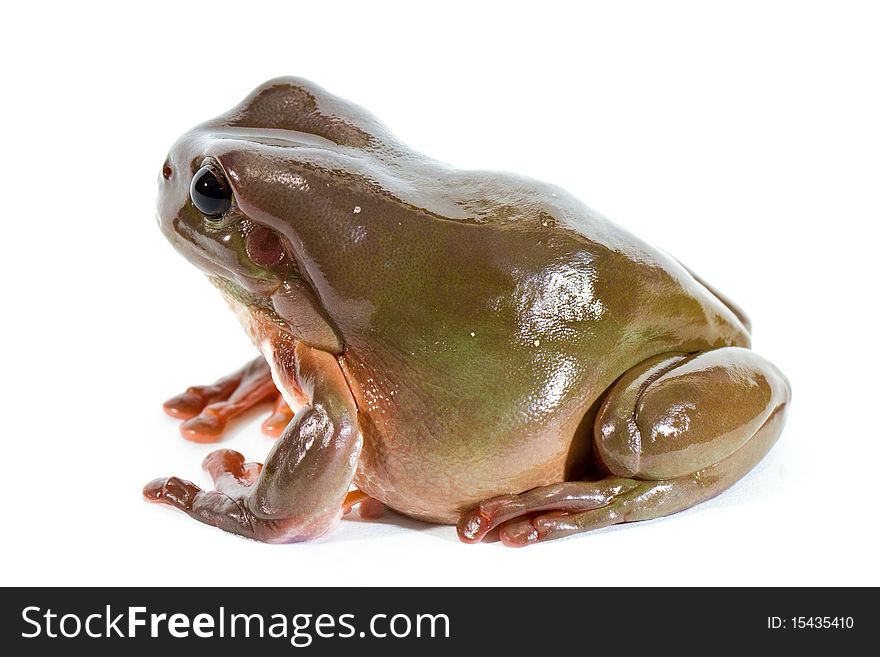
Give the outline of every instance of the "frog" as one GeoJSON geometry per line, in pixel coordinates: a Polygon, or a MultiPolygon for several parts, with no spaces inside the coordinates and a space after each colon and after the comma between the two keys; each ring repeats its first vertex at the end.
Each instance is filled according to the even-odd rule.
{"type": "Polygon", "coordinates": [[[215,487],[207,490],[179,477],[157,478],[143,488],[144,499],[177,508],[202,523],[258,541],[287,544],[322,537],[355,508],[369,518],[387,509],[424,522],[453,525],[462,542],[497,541],[515,548],[625,523],[668,516],[714,497],[735,484],[767,454],[781,433],[792,395],[789,381],[776,366],[750,349],[751,322],[738,306],[666,252],[639,239],[557,186],[510,173],[458,169],[409,149],[374,115],[303,78],[285,77],[267,81],[231,110],[188,131],[173,145],[158,177],[158,227],[176,250],[205,274],[235,313],[259,355],[216,383],[192,386],[165,403],[165,412],[181,420],[180,433],[195,442],[216,443],[235,417],[260,404],[273,404],[263,430],[277,439],[263,462],[246,460],[238,451],[215,448],[202,462],[215,487]]]}

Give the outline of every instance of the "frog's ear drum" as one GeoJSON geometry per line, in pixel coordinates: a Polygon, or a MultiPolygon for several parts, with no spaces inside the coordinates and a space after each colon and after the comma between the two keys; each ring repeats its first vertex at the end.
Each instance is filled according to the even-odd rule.
{"type": "Polygon", "coordinates": [[[279,263],[285,257],[285,250],[280,238],[276,232],[263,226],[259,225],[250,230],[246,238],[245,247],[249,258],[256,264],[265,268],[271,267],[279,263]]]}
{"type": "Polygon", "coordinates": [[[196,171],[190,187],[190,197],[195,207],[201,212],[210,217],[217,217],[226,212],[231,207],[231,190],[224,175],[209,164],[196,171]]]}

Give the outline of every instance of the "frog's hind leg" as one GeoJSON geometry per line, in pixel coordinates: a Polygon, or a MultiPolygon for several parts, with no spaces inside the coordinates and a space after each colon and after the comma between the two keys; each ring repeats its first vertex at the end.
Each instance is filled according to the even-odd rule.
{"type": "Polygon", "coordinates": [[[182,436],[194,442],[207,443],[218,441],[226,430],[231,419],[258,405],[272,401],[276,403],[273,413],[263,424],[263,431],[273,437],[279,436],[294,415],[274,385],[269,366],[261,355],[233,373],[209,385],[192,386],[183,393],[166,401],[163,406],[168,415],[183,420],[180,429],[182,436]]]}
{"type": "Polygon", "coordinates": [[[594,422],[597,458],[612,476],[597,482],[569,482],[487,500],[461,518],[457,529],[465,542],[479,541],[492,529],[500,526],[500,538],[505,544],[519,546],[621,523],[656,518],[680,511],[719,494],[741,478],[769,451],[781,432],[790,396],[789,383],[776,367],[749,350],[731,347],[692,355],[668,354],[656,357],[630,370],[612,387],[594,422]]]}
{"type": "Polygon", "coordinates": [[[552,512],[513,519],[501,525],[500,536],[505,545],[520,546],[622,523],[656,518],[678,512],[715,496],[727,489],[748,472],[770,449],[780,433],[784,419],[785,409],[780,407],[774,413],[748,443],[722,461],[688,476],[669,480],[651,481],[626,480],[636,484],[611,500],[607,506],[583,512],[552,512]]]}

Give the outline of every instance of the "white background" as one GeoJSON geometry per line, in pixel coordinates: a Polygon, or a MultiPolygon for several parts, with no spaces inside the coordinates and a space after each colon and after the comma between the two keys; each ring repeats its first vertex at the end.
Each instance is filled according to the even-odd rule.
{"type": "MultiPolygon", "coordinates": [[[[877,260],[880,184],[880,19],[871,5],[845,2],[631,3],[271,3],[212,3],[62,4],[13,3],[4,10],[2,117],[3,293],[3,512],[0,584],[171,584],[603,584],[878,584],[877,260]],[[388,514],[380,522],[344,521],[334,533],[312,544],[269,546],[226,535],[172,510],[142,502],[140,488],[152,477],[175,474],[208,484],[199,462],[212,447],[186,443],[159,404],[191,383],[206,383],[249,360],[254,350],[213,288],[164,241],[153,220],[156,180],[167,149],[186,129],[229,108],[265,79],[283,74],[302,75],[372,111],[413,148],[462,167],[506,169],[559,184],[633,232],[669,251],[742,305],[754,321],[754,349],[774,360],[791,379],[794,395],[788,426],[771,454],[741,483],[718,499],[672,517],[522,549],[458,543],[453,528],[431,526],[388,514]]],[[[260,461],[270,447],[253,415],[222,443],[260,461]]]]}

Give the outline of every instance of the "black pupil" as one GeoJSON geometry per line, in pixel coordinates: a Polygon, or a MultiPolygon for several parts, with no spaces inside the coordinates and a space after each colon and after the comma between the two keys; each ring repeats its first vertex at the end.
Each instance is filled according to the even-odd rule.
{"type": "Polygon", "coordinates": [[[216,216],[224,213],[229,209],[231,201],[231,192],[224,178],[216,173],[212,168],[205,166],[198,171],[193,178],[190,191],[193,204],[205,215],[216,216]]]}

